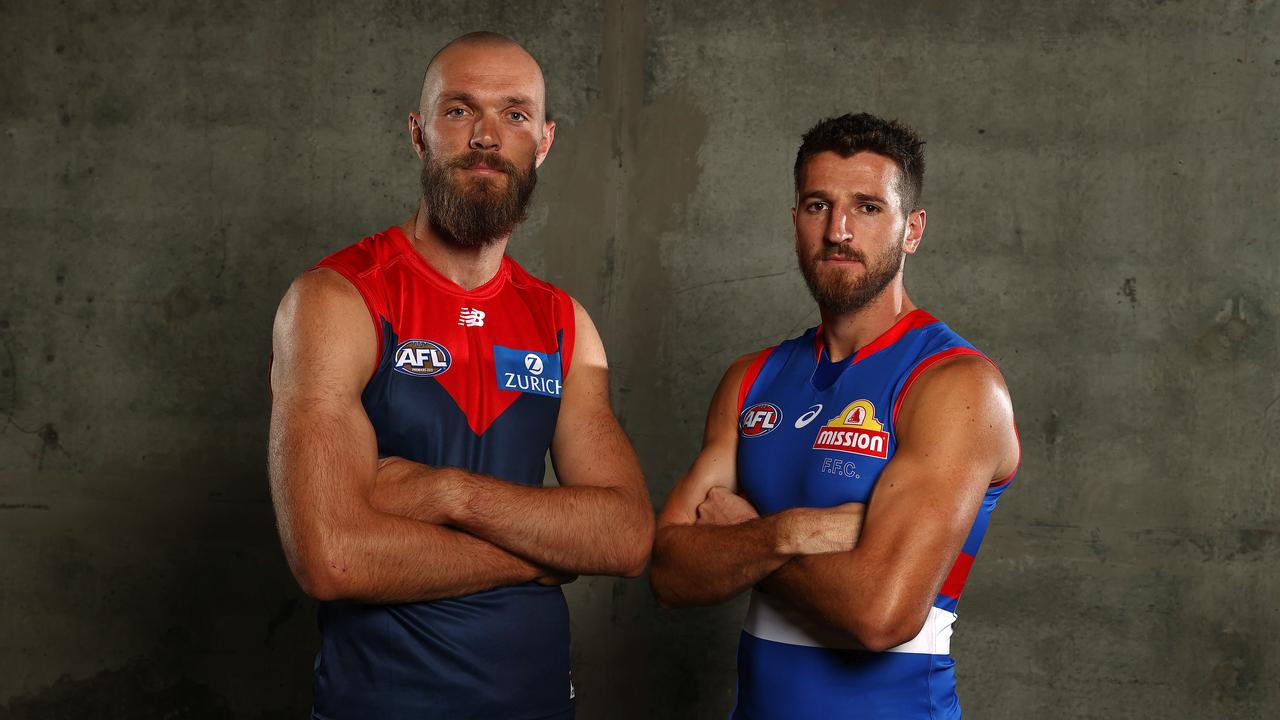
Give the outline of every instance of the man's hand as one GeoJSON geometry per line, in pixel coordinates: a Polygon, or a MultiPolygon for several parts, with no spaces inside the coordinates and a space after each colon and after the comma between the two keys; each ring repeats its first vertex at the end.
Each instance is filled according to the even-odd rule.
{"type": "Polygon", "coordinates": [[[866,505],[859,503],[847,503],[829,508],[795,508],[780,513],[785,519],[782,534],[782,553],[790,555],[814,555],[849,551],[855,547],[861,531],[866,505]]]}
{"type": "Polygon", "coordinates": [[[705,498],[696,508],[696,525],[710,525],[717,526],[737,524],[760,517],[758,512],[746,499],[723,486],[713,486],[708,492],[705,498]]]}

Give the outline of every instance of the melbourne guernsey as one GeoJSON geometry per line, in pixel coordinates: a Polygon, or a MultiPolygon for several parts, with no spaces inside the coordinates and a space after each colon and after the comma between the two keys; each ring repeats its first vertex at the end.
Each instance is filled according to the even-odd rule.
{"type": "MultiPolygon", "coordinates": [[[[760,353],[748,368],[739,392],[738,474],[741,490],[762,515],[797,507],[829,507],[848,502],[867,502],[882,471],[896,450],[895,426],[899,409],[913,382],[934,363],[953,356],[981,354],[926,311],[914,310],[849,359],[835,364],[828,359],[819,328],[760,353]]],[[[854,639],[812,621],[760,590],[753,591],[739,646],[739,687],[734,719],[952,720],[961,717],[949,647],[957,602],[999,497],[1013,476],[990,485],[974,523],[918,637],[880,654],[862,650],[854,639]]]]}
{"type": "MultiPolygon", "coordinates": [[[[316,266],[337,271],[359,289],[379,338],[375,368],[361,399],[376,432],[379,456],[398,456],[431,466],[454,466],[524,485],[542,485],[545,458],[555,430],[563,382],[570,369],[575,330],[573,304],[565,292],[528,274],[512,259],[504,257],[495,278],[468,292],[438,273],[418,254],[400,227],[389,228],[327,258],[316,266]]],[[[530,582],[452,599],[394,605],[324,602],[318,611],[322,643],[315,665],[315,717],[325,719],[427,719],[500,718],[530,720],[573,717],[567,608],[561,589],[530,582]]]]}

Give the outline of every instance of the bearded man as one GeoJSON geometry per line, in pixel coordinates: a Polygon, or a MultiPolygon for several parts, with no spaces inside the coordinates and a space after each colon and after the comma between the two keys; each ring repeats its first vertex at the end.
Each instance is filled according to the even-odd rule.
{"type": "Polygon", "coordinates": [[[606,359],[599,335],[583,307],[563,291],[530,275],[504,253],[514,227],[524,219],[539,167],[553,144],[555,124],[546,118],[542,68],[519,44],[494,33],[472,33],[447,44],[427,65],[419,109],[408,116],[409,139],[422,162],[423,194],[413,218],[337,252],[294,281],[279,307],[274,326],[269,464],[274,505],[287,562],[303,589],[318,600],[321,645],[315,665],[314,718],[475,718],[544,719],[573,717],[567,606],[559,586],[580,574],[639,575],[646,566],[654,521],[637,458],[609,408],[606,359]],[[549,450],[560,486],[543,488],[544,458],[549,450]]]}
{"type": "Polygon", "coordinates": [[[956,605],[994,506],[1018,467],[1019,452],[1009,394],[996,367],[956,333],[911,302],[903,282],[904,259],[919,249],[927,217],[919,202],[924,170],[923,143],[909,127],[861,113],[823,120],[805,134],[795,160],[794,249],[823,321],[800,336],[736,360],[725,375],[711,404],[702,452],[671,494],[660,517],[650,579],[661,604],[670,607],[720,603],[750,589],[751,600],[739,641],[737,719],[953,720],[961,716],[949,646],[956,605]]]}

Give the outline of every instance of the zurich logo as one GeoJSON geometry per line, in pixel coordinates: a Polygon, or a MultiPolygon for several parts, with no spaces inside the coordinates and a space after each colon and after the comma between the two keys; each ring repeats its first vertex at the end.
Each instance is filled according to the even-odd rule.
{"type": "Polygon", "coordinates": [[[543,360],[536,354],[530,353],[524,357],[524,367],[533,375],[538,376],[542,375],[544,368],[543,360]]]}
{"type": "Polygon", "coordinates": [[[494,363],[497,376],[498,387],[503,390],[539,395],[555,398],[561,397],[563,376],[560,352],[541,352],[493,345],[494,363]]]}

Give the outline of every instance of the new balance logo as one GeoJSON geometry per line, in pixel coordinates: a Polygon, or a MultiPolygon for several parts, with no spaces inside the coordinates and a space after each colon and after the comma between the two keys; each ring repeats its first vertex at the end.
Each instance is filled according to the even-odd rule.
{"type": "Polygon", "coordinates": [[[461,307],[459,318],[457,323],[459,326],[472,327],[483,327],[486,314],[483,310],[461,307]]]}

